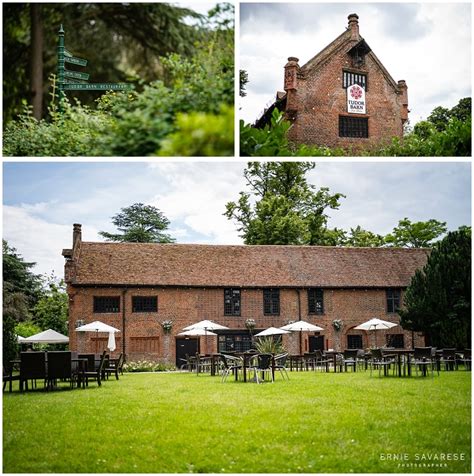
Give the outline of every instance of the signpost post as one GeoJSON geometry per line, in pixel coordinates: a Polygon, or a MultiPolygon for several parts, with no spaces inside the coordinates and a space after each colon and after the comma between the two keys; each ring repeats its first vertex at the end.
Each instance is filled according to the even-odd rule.
{"type": "Polygon", "coordinates": [[[62,99],[65,99],[65,90],[96,90],[109,91],[114,90],[123,91],[130,90],[134,88],[133,84],[123,83],[88,83],[90,74],[77,71],[67,70],[65,66],[66,63],[83,67],[87,66],[88,60],[73,56],[65,47],[65,32],[61,23],[58,33],[58,45],[57,49],[58,63],[58,86],[59,108],[59,112],[62,112],[62,99]]]}

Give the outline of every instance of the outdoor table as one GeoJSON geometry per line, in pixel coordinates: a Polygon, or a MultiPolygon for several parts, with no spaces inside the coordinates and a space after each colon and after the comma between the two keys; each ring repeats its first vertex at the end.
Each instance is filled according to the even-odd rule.
{"type": "Polygon", "coordinates": [[[216,370],[218,369],[218,365],[220,361],[220,353],[214,353],[212,354],[205,354],[205,355],[201,357],[205,359],[210,359],[211,371],[211,376],[215,376],[217,374],[216,370]]]}
{"type": "Polygon", "coordinates": [[[302,371],[305,364],[305,360],[303,355],[296,354],[294,355],[290,355],[288,356],[290,365],[290,371],[292,371],[294,366],[296,371],[302,370],[300,371],[302,371]]]}
{"type": "Polygon", "coordinates": [[[397,357],[397,361],[398,375],[399,377],[407,375],[411,377],[411,363],[410,359],[414,351],[410,349],[390,349],[389,351],[385,351],[387,355],[394,355],[397,357]],[[402,356],[406,356],[406,372],[402,360],[402,356]]]}

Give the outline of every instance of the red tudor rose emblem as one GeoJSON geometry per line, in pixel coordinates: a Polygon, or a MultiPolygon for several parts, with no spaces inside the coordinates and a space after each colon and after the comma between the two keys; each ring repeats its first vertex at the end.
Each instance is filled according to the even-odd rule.
{"type": "Polygon", "coordinates": [[[354,100],[358,100],[362,97],[363,91],[358,85],[354,85],[353,87],[352,85],[350,92],[351,96],[354,100]]]}

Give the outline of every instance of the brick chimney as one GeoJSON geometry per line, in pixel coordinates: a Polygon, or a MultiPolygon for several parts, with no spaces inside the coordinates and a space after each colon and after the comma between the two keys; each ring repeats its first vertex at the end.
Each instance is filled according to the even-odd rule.
{"type": "Polygon", "coordinates": [[[287,94],[287,102],[286,111],[297,111],[296,96],[296,92],[298,87],[298,83],[297,74],[299,67],[298,63],[299,59],[295,57],[289,57],[287,63],[284,68],[285,71],[284,76],[284,89],[287,94]]]}
{"type": "Polygon", "coordinates": [[[357,14],[353,13],[348,16],[349,25],[348,28],[351,32],[351,40],[355,40],[358,41],[359,39],[359,25],[358,20],[359,18],[357,14]]]}
{"type": "Polygon", "coordinates": [[[66,260],[65,267],[65,282],[68,283],[72,282],[74,280],[76,271],[76,262],[79,256],[82,241],[82,237],[81,224],[73,224],[73,245],[72,249],[63,249],[62,254],[66,260]]]}
{"type": "Polygon", "coordinates": [[[398,84],[399,93],[401,97],[401,116],[402,122],[405,122],[408,118],[408,103],[407,86],[405,80],[400,80],[399,79],[398,84]]]}
{"type": "Polygon", "coordinates": [[[75,251],[78,247],[80,247],[82,240],[82,225],[80,224],[74,224],[73,227],[73,255],[75,251]]]}

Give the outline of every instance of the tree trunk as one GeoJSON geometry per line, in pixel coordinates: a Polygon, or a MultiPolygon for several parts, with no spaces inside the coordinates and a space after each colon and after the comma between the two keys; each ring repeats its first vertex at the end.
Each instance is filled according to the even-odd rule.
{"type": "Polygon", "coordinates": [[[36,119],[40,120],[42,116],[43,100],[43,26],[41,12],[41,4],[35,3],[31,3],[30,7],[31,23],[31,33],[30,80],[30,90],[33,109],[33,114],[36,119]]]}

